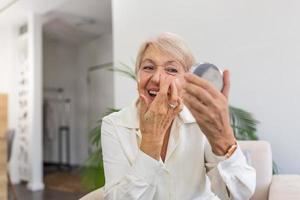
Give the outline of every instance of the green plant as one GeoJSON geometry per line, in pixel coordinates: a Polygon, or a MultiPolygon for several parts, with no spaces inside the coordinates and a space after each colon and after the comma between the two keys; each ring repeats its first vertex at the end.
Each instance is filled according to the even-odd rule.
{"type": "Polygon", "coordinates": [[[108,70],[112,71],[113,72],[117,72],[125,76],[130,78],[135,81],[137,80],[135,72],[132,68],[127,65],[123,63],[120,63],[119,66],[113,67],[108,68],[108,70]]]}
{"type": "MultiPolygon", "coordinates": [[[[89,136],[90,142],[94,149],[93,153],[92,153],[87,161],[85,166],[83,169],[83,183],[88,189],[92,190],[100,187],[104,185],[105,181],[104,176],[103,164],[101,148],[100,142],[101,130],[101,120],[99,120],[96,126],[90,131],[89,136]]],[[[256,133],[256,127],[259,122],[254,118],[252,114],[240,108],[229,106],[229,108],[231,123],[235,136],[239,140],[258,140],[256,133]]],[[[113,68],[109,68],[110,71],[117,72],[122,74],[136,81],[136,77],[134,71],[128,65],[122,64],[120,66],[113,68]]],[[[106,115],[119,110],[120,109],[111,108],[104,114],[106,115]]],[[[273,173],[276,173],[278,171],[275,163],[273,161],[273,173]]]]}
{"type": "MultiPolygon", "coordinates": [[[[257,131],[256,127],[259,122],[259,121],[254,118],[252,114],[242,109],[236,107],[230,106],[229,105],[231,123],[235,136],[238,140],[259,140],[258,136],[256,135],[256,131],[257,131]]],[[[277,165],[273,160],[272,165],[272,170],[273,174],[278,174],[279,170],[277,165]]]]}
{"type": "Polygon", "coordinates": [[[258,138],[256,134],[256,127],[259,122],[255,119],[254,118],[252,114],[240,108],[229,106],[229,110],[231,122],[231,125],[233,129],[235,136],[238,140],[258,140],[258,138]]]}
{"type": "MultiPolygon", "coordinates": [[[[101,141],[101,125],[102,119],[98,120],[95,127],[90,130],[89,135],[89,142],[93,148],[93,151],[89,156],[81,170],[82,184],[87,190],[91,191],[100,187],[104,185],[105,184],[105,180],[103,162],[102,154],[101,141]]],[[[118,109],[110,108],[109,108],[107,112],[103,115],[105,116],[110,114],[111,113],[119,111],[118,109]]]]}

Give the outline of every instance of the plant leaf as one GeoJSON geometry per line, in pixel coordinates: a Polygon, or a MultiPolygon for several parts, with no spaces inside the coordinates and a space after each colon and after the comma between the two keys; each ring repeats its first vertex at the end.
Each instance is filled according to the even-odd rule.
{"type": "Polygon", "coordinates": [[[115,72],[117,72],[125,76],[130,78],[135,81],[137,80],[136,74],[135,73],[133,69],[127,65],[123,63],[120,63],[120,66],[117,66],[108,68],[108,70],[115,72]]]}
{"type": "Polygon", "coordinates": [[[246,140],[246,139],[257,140],[258,138],[255,134],[255,133],[257,129],[256,127],[259,122],[258,120],[254,119],[254,118],[251,113],[248,112],[240,108],[229,106],[230,115],[231,123],[233,130],[237,139],[241,139],[246,140]]]}

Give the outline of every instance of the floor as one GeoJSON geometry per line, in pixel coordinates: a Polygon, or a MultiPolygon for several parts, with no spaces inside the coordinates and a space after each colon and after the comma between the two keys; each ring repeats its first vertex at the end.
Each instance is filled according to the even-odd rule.
{"type": "MultiPolygon", "coordinates": [[[[73,168],[70,170],[62,170],[52,166],[45,166],[44,169],[44,177],[45,189],[41,191],[32,192],[27,189],[26,183],[22,183],[14,186],[16,194],[18,200],[61,200],[59,199],[66,200],[73,200],[78,199],[88,193],[86,190],[84,190],[81,184],[80,173],[78,168],[73,168]]],[[[11,189],[9,189],[9,200],[14,200],[11,189]]]]}
{"type": "MultiPolygon", "coordinates": [[[[26,185],[24,184],[18,184],[20,185],[15,185],[15,187],[17,195],[18,200],[76,200],[83,196],[84,196],[85,193],[78,193],[64,192],[56,190],[46,188],[46,189],[42,191],[34,192],[27,190],[26,185]]],[[[9,190],[9,200],[14,200],[12,196],[12,194],[9,190]]]]}

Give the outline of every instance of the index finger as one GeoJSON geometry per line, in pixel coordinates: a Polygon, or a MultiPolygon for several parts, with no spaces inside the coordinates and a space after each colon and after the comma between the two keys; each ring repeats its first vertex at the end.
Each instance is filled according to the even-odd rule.
{"type": "Polygon", "coordinates": [[[208,81],[202,78],[190,73],[185,73],[184,76],[186,81],[196,85],[204,89],[210,93],[213,97],[216,97],[220,95],[220,92],[216,89],[214,85],[208,81]]]}
{"type": "Polygon", "coordinates": [[[167,76],[162,77],[161,75],[160,80],[160,88],[158,94],[167,95],[167,94],[169,90],[169,88],[172,82],[171,78],[170,78],[167,76]]]}
{"type": "Polygon", "coordinates": [[[177,105],[178,97],[178,90],[174,81],[172,81],[170,87],[171,91],[170,98],[170,103],[174,105],[177,105]]]}
{"type": "Polygon", "coordinates": [[[168,93],[171,83],[171,79],[168,77],[164,77],[160,76],[160,87],[159,91],[152,104],[154,105],[158,104],[161,105],[166,104],[167,106],[168,102],[168,93]]]}
{"type": "Polygon", "coordinates": [[[142,94],[140,94],[139,102],[139,106],[140,110],[139,109],[140,115],[140,116],[144,116],[144,115],[147,111],[149,102],[148,102],[146,97],[142,94]]]}

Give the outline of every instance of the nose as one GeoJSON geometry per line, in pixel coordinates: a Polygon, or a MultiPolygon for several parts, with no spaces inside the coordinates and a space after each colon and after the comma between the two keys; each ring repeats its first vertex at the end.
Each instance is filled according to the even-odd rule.
{"type": "Polygon", "coordinates": [[[151,78],[151,81],[156,84],[159,84],[160,80],[160,77],[163,75],[164,71],[160,69],[157,69],[155,72],[155,74],[154,72],[151,78]]]}

